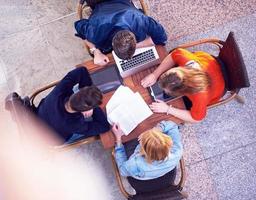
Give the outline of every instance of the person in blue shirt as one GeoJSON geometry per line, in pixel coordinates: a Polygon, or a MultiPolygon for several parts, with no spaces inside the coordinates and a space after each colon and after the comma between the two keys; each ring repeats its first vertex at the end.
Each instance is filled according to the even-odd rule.
{"type": "Polygon", "coordinates": [[[97,87],[92,85],[93,84],[89,74],[85,67],[79,67],[69,72],[56,86],[45,98],[41,100],[37,108],[36,113],[39,117],[55,131],[64,141],[68,141],[72,136],[74,134],[85,137],[87,137],[100,134],[109,130],[110,126],[103,111],[98,107],[102,101],[102,93],[97,87]],[[76,93],[73,92],[73,87],[78,84],[80,90],[76,93]]]}
{"type": "Polygon", "coordinates": [[[182,156],[183,148],[180,135],[177,124],[173,122],[169,121],[162,121],[154,128],[147,131],[143,133],[139,136],[139,143],[135,149],[133,154],[128,158],[125,150],[124,146],[121,141],[121,137],[123,133],[118,124],[113,124],[112,130],[115,135],[116,139],[115,154],[115,159],[119,169],[121,175],[124,176],[132,177],[139,180],[149,180],[158,178],[166,174],[174,169],[178,164],[182,156]]]}
{"type": "Polygon", "coordinates": [[[166,32],[162,26],[152,18],[143,14],[141,11],[136,8],[130,0],[106,0],[104,1],[94,0],[96,3],[93,7],[92,13],[88,19],[83,19],[76,21],[74,25],[77,32],[76,35],[77,36],[84,40],[86,46],[90,48],[90,53],[94,55],[94,63],[100,65],[106,65],[109,61],[108,57],[104,55],[114,50],[118,57],[125,59],[131,58],[137,48],[155,45],[165,45],[167,38],[166,32]]]}

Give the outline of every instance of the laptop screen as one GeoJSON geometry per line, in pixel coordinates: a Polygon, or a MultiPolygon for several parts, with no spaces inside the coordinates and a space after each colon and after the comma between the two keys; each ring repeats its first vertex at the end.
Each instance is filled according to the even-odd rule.
{"type": "Polygon", "coordinates": [[[117,88],[121,85],[122,85],[122,79],[119,74],[119,73],[115,64],[113,64],[105,67],[92,73],[91,76],[94,85],[95,85],[100,89],[102,93],[106,93],[116,89],[117,88]]]}

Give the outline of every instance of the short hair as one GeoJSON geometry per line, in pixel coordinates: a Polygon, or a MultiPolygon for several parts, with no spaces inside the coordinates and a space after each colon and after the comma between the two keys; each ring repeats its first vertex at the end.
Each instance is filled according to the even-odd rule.
{"type": "Polygon", "coordinates": [[[139,140],[141,147],[142,152],[143,152],[146,159],[150,164],[153,161],[158,161],[163,160],[168,156],[173,143],[171,138],[169,136],[154,128],[147,131],[146,131],[139,136],[139,140]]]}
{"type": "Polygon", "coordinates": [[[122,59],[130,59],[133,55],[135,51],[136,47],[136,40],[135,36],[131,31],[125,30],[120,30],[122,31],[118,31],[114,36],[112,42],[113,49],[117,56],[122,59]]]}
{"type": "Polygon", "coordinates": [[[82,112],[90,110],[96,107],[102,103],[102,99],[103,97],[101,91],[95,86],[88,86],[80,89],[79,92],[75,93],[70,96],[69,101],[71,109],[78,112],[82,112]]]}
{"type": "Polygon", "coordinates": [[[166,90],[167,93],[174,95],[194,94],[195,93],[207,90],[207,89],[211,84],[211,80],[207,72],[205,72],[201,70],[189,67],[182,67],[180,66],[175,69],[179,70],[182,74],[182,77],[179,76],[177,72],[171,71],[172,72],[167,71],[160,77],[159,82],[160,87],[166,90]]]}

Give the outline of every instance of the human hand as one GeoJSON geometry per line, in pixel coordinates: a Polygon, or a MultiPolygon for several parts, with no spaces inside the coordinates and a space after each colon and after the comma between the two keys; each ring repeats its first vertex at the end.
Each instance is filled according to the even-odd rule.
{"type": "Polygon", "coordinates": [[[114,134],[116,138],[117,143],[121,143],[121,138],[123,134],[124,136],[124,133],[121,129],[119,124],[118,123],[114,123],[112,127],[112,131],[114,134]]]}
{"type": "Polygon", "coordinates": [[[82,113],[86,119],[87,118],[88,118],[92,116],[93,114],[93,109],[90,110],[82,112],[82,113]]]}
{"type": "Polygon", "coordinates": [[[96,49],[94,52],[94,64],[102,66],[107,65],[105,64],[109,63],[109,58],[105,55],[103,53],[102,54],[100,50],[96,49]]]}
{"type": "Polygon", "coordinates": [[[167,112],[169,109],[169,105],[164,102],[160,100],[156,100],[156,102],[154,102],[149,106],[153,112],[160,113],[167,113],[167,112]]]}
{"type": "Polygon", "coordinates": [[[152,73],[150,74],[143,79],[141,81],[141,85],[145,88],[150,86],[154,84],[157,80],[156,76],[152,73]]]}

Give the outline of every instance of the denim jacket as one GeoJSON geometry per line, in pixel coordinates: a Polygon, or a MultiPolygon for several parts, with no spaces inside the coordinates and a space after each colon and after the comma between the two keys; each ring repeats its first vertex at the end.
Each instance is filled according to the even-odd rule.
{"type": "Polygon", "coordinates": [[[163,121],[159,123],[159,124],[163,132],[172,138],[173,142],[173,146],[170,150],[169,154],[164,160],[160,161],[153,161],[152,163],[148,163],[145,158],[145,157],[140,154],[140,144],[136,147],[134,152],[128,160],[123,145],[115,146],[115,159],[117,163],[121,176],[130,176],[136,179],[142,180],[146,180],[153,179],[160,177],[174,169],[178,164],[182,156],[183,146],[182,147],[181,137],[179,132],[178,127],[174,122],[168,121],[163,121]]]}

